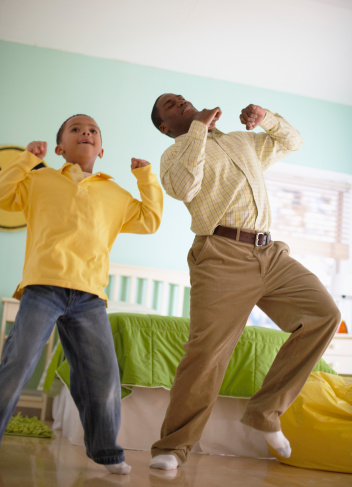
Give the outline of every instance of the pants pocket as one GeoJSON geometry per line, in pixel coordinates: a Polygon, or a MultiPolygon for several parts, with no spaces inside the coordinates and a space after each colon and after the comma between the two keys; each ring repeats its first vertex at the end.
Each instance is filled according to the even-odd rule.
{"type": "Polygon", "coordinates": [[[188,254],[188,264],[191,269],[191,266],[196,265],[203,259],[207,249],[209,245],[210,240],[208,236],[196,236],[192,246],[188,254]]]}

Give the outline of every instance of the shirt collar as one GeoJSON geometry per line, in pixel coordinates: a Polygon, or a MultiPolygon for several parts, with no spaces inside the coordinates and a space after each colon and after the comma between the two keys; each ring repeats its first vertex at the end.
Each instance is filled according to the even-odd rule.
{"type": "Polygon", "coordinates": [[[215,127],[215,128],[212,129],[208,131],[208,133],[207,137],[214,138],[217,136],[219,136],[223,135],[223,132],[222,132],[215,127]]]}
{"type": "MultiPolygon", "coordinates": [[[[102,172],[96,172],[98,173],[93,173],[92,176],[99,177],[100,177],[103,179],[114,179],[113,177],[109,175],[102,172]]],[[[66,168],[68,168],[74,165],[74,164],[67,162],[60,168],[59,172],[61,173],[65,172],[66,168]]],[[[79,165],[77,164],[80,170],[81,169],[79,165]]]]}
{"type": "MultiPolygon", "coordinates": [[[[207,136],[207,138],[214,138],[217,136],[221,136],[225,134],[219,130],[215,127],[215,128],[209,130],[207,136]]],[[[180,135],[175,138],[174,140],[177,141],[177,140],[182,138],[186,136],[188,134],[186,133],[181,135],[180,135]]]]}

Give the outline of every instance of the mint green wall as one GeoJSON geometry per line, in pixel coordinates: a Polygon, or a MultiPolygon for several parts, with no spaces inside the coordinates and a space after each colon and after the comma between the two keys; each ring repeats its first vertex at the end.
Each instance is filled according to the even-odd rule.
{"type": "MultiPolygon", "coordinates": [[[[0,41],[1,90],[0,145],[13,144],[26,146],[31,140],[47,140],[48,146],[47,163],[57,168],[64,162],[54,152],[56,130],[66,118],[76,113],[85,113],[94,117],[101,127],[105,152],[104,157],[95,167],[114,176],[117,182],[138,197],[135,181],[129,170],[131,156],[147,159],[153,163],[154,170],[158,175],[160,155],[173,141],[158,133],[150,121],[150,112],[155,99],[159,94],[170,91],[180,93],[191,100],[197,108],[220,106],[224,112],[218,126],[221,131],[243,130],[238,118],[241,109],[252,102],[282,114],[302,133],[305,143],[300,151],[290,156],[287,161],[294,164],[351,173],[350,154],[350,121],[352,117],[352,107],[258,88],[121,62],[101,59],[0,41]]],[[[166,196],[163,222],[158,232],[150,236],[120,235],[111,253],[111,260],[115,262],[187,270],[186,256],[193,237],[190,231],[190,218],[183,204],[166,196]]],[[[0,232],[0,296],[10,296],[21,277],[25,245],[25,231],[11,233],[0,232]]],[[[257,84],[265,73],[258,73],[257,84]]]]}

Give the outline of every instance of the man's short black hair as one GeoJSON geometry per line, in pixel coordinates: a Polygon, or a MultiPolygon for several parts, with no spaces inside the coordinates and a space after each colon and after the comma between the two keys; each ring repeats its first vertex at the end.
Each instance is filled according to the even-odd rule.
{"type": "Polygon", "coordinates": [[[156,128],[160,131],[160,126],[163,121],[160,116],[160,114],[157,104],[162,95],[160,95],[156,100],[153,107],[151,114],[151,118],[153,123],[156,128]]]}
{"type": "MultiPolygon", "coordinates": [[[[59,129],[58,133],[57,131],[56,142],[58,146],[61,142],[62,138],[62,136],[66,123],[71,119],[78,116],[83,116],[93,119],[91,120],[95,120],[90,116],[85,114],[75,114],[64,121],[59,129]]],[[[102,141],[101,131],[100,130],[99,125],[98,127],[99,131],[101,140],[102,141]]]]}
{"type": "MultiPolygon", "coordinates": [[[[154,125],[158,130],[162,133],[160,129],[160,125],[161,125],[163,121],[160,115],[159,108],[158,110],[157,104],[159,100],[164,94],[161,94],[156,100],[153,107],[151,114],[151,118],[154,125]]],[[[172,138],[174,138],[172,136],[167,133],[164,134],[168,136],[172,138]]]]}

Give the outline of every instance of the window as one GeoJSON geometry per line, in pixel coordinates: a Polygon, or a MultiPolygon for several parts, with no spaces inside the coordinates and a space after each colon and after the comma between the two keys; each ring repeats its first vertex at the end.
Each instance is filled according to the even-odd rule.
{"type": "MultiPolygon", "coordinates": [[[[272,216],[271,234],[274,240],[282,240],[288,244],[293,257],[318,276],[328,289],[333,275],[340,270],[340,266],[352,266],[352,260],[349,250],[349,243],[351,239],[351,223],[352,204],[351,200],[352,186],[352,175],[317,170],[280,163],[265,172],[265,177],[272,216]]],[[[251,324],[277,328],[273,322],[256,306],[250,317],[251,324]]]]}
{"type": "Polygon", "coordinates": [[[350,201],[351,186],[347,183],[306,178],[300,178],[277,173],[269,173],[266,178],[267,188],[272,214],[272,225],[271,232],[274,240],[282,240],[288,243],[293,253],[300,254],[308,254],[316,256],[332,258],[338,260],[349,258],[349,239],[350,201]]]}

